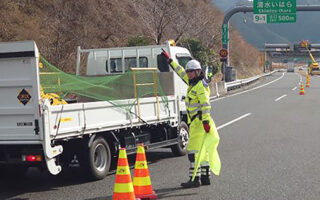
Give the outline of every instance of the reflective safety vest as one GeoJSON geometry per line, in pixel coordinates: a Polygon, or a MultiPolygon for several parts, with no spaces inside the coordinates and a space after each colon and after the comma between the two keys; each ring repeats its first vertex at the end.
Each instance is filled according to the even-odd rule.
{"type": "Polygon", "coordinates": [[[186,107],[188,115],[188,124],[190,124],[194,119],[198,117],[201,121],[209,121],[211,117],[210,115],[211,107],[209,100],[210,94],[210,90],[208,85],[205,81],[204,79],[200,80],[194,85],[189,84],[189,80],[184,68],[174,61],[173,60],[170,64],[178,75],[185,81],[188,85],[187,95],[185,99],[186,107]]]}

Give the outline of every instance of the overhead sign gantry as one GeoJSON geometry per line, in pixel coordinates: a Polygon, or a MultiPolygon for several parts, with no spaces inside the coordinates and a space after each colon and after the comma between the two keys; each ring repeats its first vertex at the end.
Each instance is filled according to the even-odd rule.
{"type": "MultiPolygon", "coordinates": [[[[230,54],[229,47],[229,21],[232,16],[237,13],[240,12],[246,13],[247,12],[253,12],[254,10],[253,6],[247,6],[243,5],[245,6],[236,6],[228,10],[225,15],[222,26],[222,49],[226,49],[228,53],[228,57],[225,59],[220,60],[223,62],[223,67],[228,66],[229,66],[229,58],[230,54]]],[[[296,7],[296,11],[320,11],[320,5],[297,5],[296,7]]],[[[269,0],[270,2],[275,0],[269,0]]],[[[264,0],[259,0],[262,1],[264,0]]]]}
{"type": "Polygon", "coordinates": [[[265,44],[264,48],[265,56],[264,55],[265,62],[273,63],[274,62],[283,62],[288,61],[303,60],[306,62],[310,61],[310,54],[319,59],[320,55],[320,44],[312,44],[308,42],[307,45],[305,41],[301,42],[292,44],[265,44]]]}

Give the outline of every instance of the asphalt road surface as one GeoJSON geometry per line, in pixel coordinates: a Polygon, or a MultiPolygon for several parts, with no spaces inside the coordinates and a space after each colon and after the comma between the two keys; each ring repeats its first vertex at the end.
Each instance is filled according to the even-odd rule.
{"type": "MultiPolygon", "coordinates": [[[[188,180],[188,163],[187,156],[174,158],[169,149],[159,149],[147,153],[148,163],[153,187],[159,199],[175,199],[241,200],[320,200],[320,129],[319,119],[320,77],[311,77],[311,86],[303,97],[299,95],[299,86],[300,76],[296,73],[290,73],[278,72],[258,83],[252,85],[248,90],[221,98],[212,101],[212,113],[221,137],[219,151],[222,163],[221,175],[217,177],[212,176],[212,185],[193,189],[180,189],[180,182],[188,180]]],[[[115,177],[114,170],[104,180],[92,182],[67,176],[53,176],[35,169],[30,169],[26,177],[21,179],[12,179],[0,180],[0,199],[31,200],[56,200],[60,199],[99,200],[112,199],[113,187],[115,177]]],[[[133,168],[134,156],[130,156],[131,167],[133,168]]]]}

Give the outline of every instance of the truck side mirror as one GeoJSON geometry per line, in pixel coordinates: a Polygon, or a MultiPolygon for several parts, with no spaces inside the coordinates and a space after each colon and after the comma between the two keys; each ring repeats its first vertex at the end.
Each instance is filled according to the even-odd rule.
{"type": "Polygon", "coordinates": [[[159,66],[157,66],[160,72],[169,72],[169,65],[167,61],[167,59],[164,55],[160,54],[158,55],[157,56],[157,65],[159,66]]]}

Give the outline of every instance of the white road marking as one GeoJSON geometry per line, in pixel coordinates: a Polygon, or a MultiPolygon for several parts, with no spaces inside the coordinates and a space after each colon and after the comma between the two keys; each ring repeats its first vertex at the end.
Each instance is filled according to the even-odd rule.
{"type": "Polygon", "coordinates": [[[209,101],[212,102],[217,101],[230,97],[234,96],[248,92],[255,90],[268,85],[273,83],[283,78],[285,73],[285,71],[280,78],[279,76],[279,78],[272,81],[263,85],[257,87],[241,92],[234,94],[224,97],[211,100],[209,101]]]}
{"type": "Polygon", "coordinates": [[[283,95],[280,97],[274,100],[276,101],[276,102],[287,96],[286,94],[284,95],[283,95]]]}
{"type": "Polygon", "coordinates": [[[293,91],[297,89],[297,87],[295,87],[292,89],[293,91]]]}
{"type": "Polygon", "coordinates": [[[224,128],[224,127],[232,124],[242,119],[251,115],[251,113],[247,113],[247,114],[241,116],[233,120],[222,125],[218,127],[217,126],[217,130],[224,128]]]}

